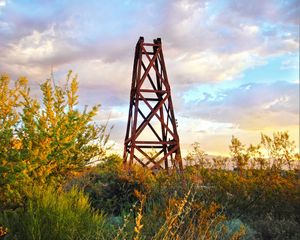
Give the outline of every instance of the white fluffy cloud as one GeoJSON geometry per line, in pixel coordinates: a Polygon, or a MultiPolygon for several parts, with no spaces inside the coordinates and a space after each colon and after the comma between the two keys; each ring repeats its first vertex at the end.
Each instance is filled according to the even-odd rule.
{"type": "Polygon", "coordinates": [[[4,7],[5,6],[7,1],[5,0],[0,0],[0,7],[4,7]]]}

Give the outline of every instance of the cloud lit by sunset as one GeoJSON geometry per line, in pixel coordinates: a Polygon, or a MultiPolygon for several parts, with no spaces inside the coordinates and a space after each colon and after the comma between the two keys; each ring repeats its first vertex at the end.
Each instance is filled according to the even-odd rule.
{"type": "Polygon", "coordinates": [[[97,117],[97,121],[108,121],[114,126],[110,138],[115,144],[116,149],[122,150],[127,119],[134,49],[136,42],[141,35],[148,41],[161,36],[168,75],[171,86],[180,139],[184,154],[193,142],[198,142],[205,151],[212,154],[226,154],[232,135],[239,137],[243,143],[258,143],[261,132],[268,134],[278,131],[288,130],[299,149],[299,1],[260,1],[216,1],[171,0],[139,1],[130,0],[122,1],[28,1],[0,0],[0,73],[6,72],[14,78],[25,74],[29,79],[33,92],[39,88],[39,83],[50,77],[53,69],[55,82],[62,82],[70,68],[79,75],[81,105],[91,106],[101,103],[101,110],[97,117]]]}

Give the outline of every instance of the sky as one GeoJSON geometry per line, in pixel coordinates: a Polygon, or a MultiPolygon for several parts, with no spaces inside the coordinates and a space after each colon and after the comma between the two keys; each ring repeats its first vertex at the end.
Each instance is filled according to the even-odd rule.
{"type": "Polygon", "coordinates": [[[144,36],[146,42],[152,42],[153,38],[161,37],[176,117],[178,121],[178,129],[183,155],[189,150],[192,143],[199,142],[203,150],[210,154],[227,155],[232,134],[246,144],[259,142],[261,133],[272,135],[273,132],[288,130],[298,149],[299,148],[299,1],[275,0],[227,0],[210,0],[206,1],[182,0],[158,0],[146,1],[130,0],[90,1],[78,0],[0,0],[0,73],[8,73],[14,80],[19,76],[28,76],[33,92],[37,91],[41,82],[50,77],[52,70],[56,83],[63,82],[67,73],[71,69],[79,75],[80,98],[80,106],[101,104],[101,109],[95,119],[101,123],[108,120],[113,127],[110,139],[117,151],[121,151],[124,139],[127,121],[133,59],[135,44],[140,36],[144,36]]]}

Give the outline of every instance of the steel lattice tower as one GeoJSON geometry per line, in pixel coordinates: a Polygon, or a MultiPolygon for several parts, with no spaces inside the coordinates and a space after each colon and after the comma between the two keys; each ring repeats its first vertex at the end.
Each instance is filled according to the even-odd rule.
{"type": "Polygon", "coordinates": [[[172,101],[171,92],[163,56],[161,38],[153,39],[153,43],[144,43],[144,38],[141,36],[136,45],[133,69],[129,111],[127,127],[124,145],[124,154],[123,159],[125,165],[130,167],[134,161],[153,170],[158,169],[171,169],[182,170],[182,161],[181,157],[179,139],[172,101]]]}

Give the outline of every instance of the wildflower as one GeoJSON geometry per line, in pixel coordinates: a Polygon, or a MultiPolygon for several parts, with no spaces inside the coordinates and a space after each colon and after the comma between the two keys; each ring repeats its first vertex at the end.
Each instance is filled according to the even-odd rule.
{"type": "Polygon", "coordinates": [[[8,228],[1,226],[0,227],[0,237],[5,236],[8,232],[8,228]]]}

